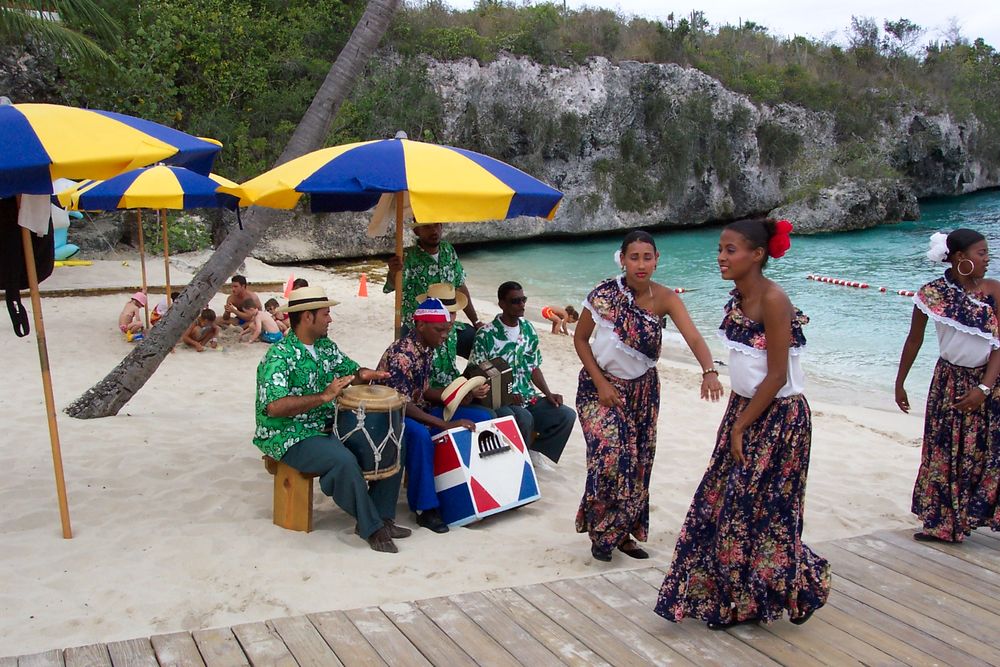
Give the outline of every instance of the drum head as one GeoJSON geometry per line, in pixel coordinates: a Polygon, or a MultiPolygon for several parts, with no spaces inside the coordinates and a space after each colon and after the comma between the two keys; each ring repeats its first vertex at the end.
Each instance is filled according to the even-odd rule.
{"type": "Polygon", "coordinates": [[[343,409],[355,409],[363,404],[366,410],[386,411],[401,408],[404,403],[403,397],[392,388],[380,385],[352,385],[345,388],[337,400],[337,404],[343,409]]]}

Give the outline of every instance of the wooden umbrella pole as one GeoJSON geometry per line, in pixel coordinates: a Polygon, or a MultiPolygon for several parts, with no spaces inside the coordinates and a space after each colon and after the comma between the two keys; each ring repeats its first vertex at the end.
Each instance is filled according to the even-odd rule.
{"type": "Polygon", "coordinates": [[[21,228],[22,236],[38,350],[52,455],[63,537],[67,539],[72,539],[72,530],[70,520],[56,416],[50,369],[42,315],[41,304],[31,233],[27,228],[21,228]]]}
{"type": "Polygon", "coordinates": [[[171,293],[169,261],[169,242],[167,212],[166,209],[161,209],[160,213],[162,222],[162,234],[164,254],[165,281],[166,289],[166,300],[168,309],[172,302],[171,297],[171,293]]]}
{"type": "MultiPolygon", "coordinates": [[[[401,265],[403,261],[403,192],[395,193],[396,213],[396,227],[395,231],[396,249],[396,254],[401,265]]],[[[401,312],[403,297],[403,271],[402,267],[395,277],[395,339],[400,337],[402,323],[401,318],[401,312]]]]}
{"type": "Polygon", "coordinates": [[[145,328],[148,330],[150,326],[149,304],[147,288],[147,279],[145,258],[144,249],[144,238],[142,222],[141,209],[137,209],[137,215],[138,233],[141,269],[141,277],[142,291],[146,296],[146,303],[144,307],[145,317],[145,328]]]}

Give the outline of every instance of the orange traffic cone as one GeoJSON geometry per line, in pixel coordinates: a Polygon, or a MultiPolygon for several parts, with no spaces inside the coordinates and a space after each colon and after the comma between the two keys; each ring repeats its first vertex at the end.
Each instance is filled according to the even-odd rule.
{"type": "Polygon", "coordinates": [[[358,297],[368,297],[367,284],[367,278],[365,273],[362,273],[360,277],[360,282],[359,286],[358,297]]]}

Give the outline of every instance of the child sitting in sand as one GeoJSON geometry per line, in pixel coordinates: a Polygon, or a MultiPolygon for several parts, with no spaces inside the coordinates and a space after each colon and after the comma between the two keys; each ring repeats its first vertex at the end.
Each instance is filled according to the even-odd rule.
{"type": "Polygon", "coordinates": [[[182,341],[187,345],[194,348],[197,352],[203,352],[207,346],[217,350],[218,344],[217,339],[220,329],[216,322],[216,313],[211,309],[204,309],[196,321],[189,326],[182,336],[182,341]]]}
{"type": "Polygon", "coordinates": [[[276,299],[270,298],[265,303],[265,310],[271,315],[283,336],[289,328],[289,317],[287,313],[282,313],[276,312],[280,305],[276,299]]]}
{"type": "Polygon", "coordinates": [[[128,337],[131,334],[138,334],[144,332],[144,325],[141,310],[146,306],[147,298],[145,293],[140,291],[133,294],[121,312],[118,323],[120,331],[128,337]]]}
{"type": "Polygon", "coordinates": [[[273,317],[265,310],[259,310],[252,299],[247,299],[242,305],[242,310],[249,318],[240,337],[241,342],[249,343],[257,340],[268,343],[276,343],[282,340],[283,335],[273,317]]]}
{"type": "Polygon", "coordinates": [[[543,307],[541,313],[544,318],[552,322],[552,327],[551,334],[559,334],[570,335],[567,327],[567,323],[574,323],[578,321],[579,315],[572,305],[567,305],[564,309],[556,306],[547,306],[543,307]]]}
{"type": "Polygon", "coordinates": [[[155,325],[166,313],[170,305],[180,296],[178,291],[173,291],[170,295],[170,303],[169,305],[166,297],[159,302],[154,308],[150,315],[150,321],[151,325],[155,325]]]}

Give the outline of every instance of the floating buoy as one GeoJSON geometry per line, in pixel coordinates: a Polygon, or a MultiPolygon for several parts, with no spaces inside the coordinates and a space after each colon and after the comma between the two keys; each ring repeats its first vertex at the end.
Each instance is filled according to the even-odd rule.
{"type": "Polygon", "coordinates": [[[883,293],[887,292],[887,288],[883,286],[881,286],[880,288],[879,286],[879,291],[883,293]]]}
{"type": "Polygon", "coordinates": [[[906,297],[911,297],[915,296],[915,292],[914,291],[904,290],[898,290],[897,293],[898,295],[906,297]]]}
{"type": "Polygon", "coordinates": [[[813,274],[807,275],[807,279],[825,283],[856,288],[865,289],[869,288],[869,284],[864,282],[847,280],[846,279],[821,276],[813,274]]]}

